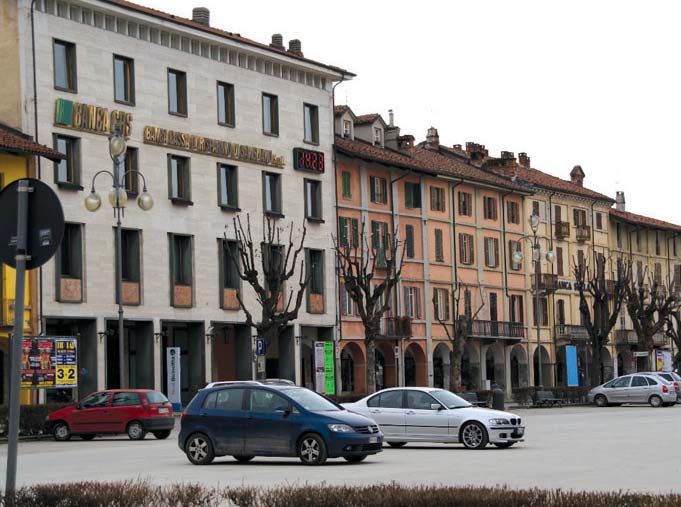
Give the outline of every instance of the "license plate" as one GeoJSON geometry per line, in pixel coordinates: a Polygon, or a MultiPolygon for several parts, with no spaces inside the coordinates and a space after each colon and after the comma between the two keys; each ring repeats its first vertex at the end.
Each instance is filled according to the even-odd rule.
{"type": "Polygon", "coordinates": [[[379,437],[377,436],[371,436],[373,437],[369,437],[369,443],[378,443],[379,439],[379,437]]]}
{"type": "Polygon", "coordinates": [[[158,413],[163,414],[168,413],[168,408],[159,408],[158,411],[158,413]]]}

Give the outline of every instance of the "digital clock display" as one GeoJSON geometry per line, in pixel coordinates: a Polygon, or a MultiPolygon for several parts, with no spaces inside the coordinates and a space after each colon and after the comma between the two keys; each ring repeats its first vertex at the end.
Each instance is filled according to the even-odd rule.
{"type": "Polygon", "coordinates": [[[310,171],[320,173],[325,173],[325,168],[324,153],[300,148],[294,148],[293,153],[294,169],[310,171]]]}

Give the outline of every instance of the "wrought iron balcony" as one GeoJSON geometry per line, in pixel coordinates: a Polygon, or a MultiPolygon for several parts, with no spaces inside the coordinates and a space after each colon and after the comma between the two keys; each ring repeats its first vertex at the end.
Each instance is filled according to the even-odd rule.
{"type": "Polygon", "coordinates": [[[570,226],[569,222],[557,221],[554,228],[555,232],[556,239],[561,239],[568,238],[570,234],[570,226]]]}
{"type": "Polygon", "coordinates": [[[589,338],[588,332],[584,326],[578,325],[559,324],[555,326],[555,335],[557,340],[588,340],[589,338]]]}
{"type": "Polygon", "coordinates": [[[591,227],[586,225],[577,225],[576,228],[576,241],[581,242],[589,241],[591,238],[591,227]]]}
{"type": "Polygon", "coordinates": [[[383,320],[382,327],[382,334],[389,338],[406,338],[412,336],[411,321],[411,317],[401,316],[396,317],[390,317],[383,320]]]}
{"type": "Polygon", "coordinates": [[[478,338],[520,339],[525,338],[525,328],[523,324],[519,322],[499,321],[479,320],[473,320],[470,325],[468,336],[478,338]]]}
{"type": "Polygon", "coordinates": [[[630,329],[615,329],[615,340],[616,344],[621,345],[634,345],[638,344],[638,337],[635,331],[630,329]]]}
{"type": "MultiPolygon", "coordinates": [[[[539,290],[545,292],[552,292],[557,289],[558,275],[546,273],[541,273],[539,279],[539,290]]],[[[535,287],[535,279],[536,275],[534,273],[531,277],[531,290],[534,291],[535,287]]]]}

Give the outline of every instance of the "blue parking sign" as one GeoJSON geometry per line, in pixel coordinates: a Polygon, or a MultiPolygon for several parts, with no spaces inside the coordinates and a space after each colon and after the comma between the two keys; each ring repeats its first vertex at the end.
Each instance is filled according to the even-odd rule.
{"type": "Polygon", "coordinates": [[[262,338],[258,338],[257,340],[256,338],[256,355],[259,356],[264,356],[266,353],[266,340],[262,338]]]}

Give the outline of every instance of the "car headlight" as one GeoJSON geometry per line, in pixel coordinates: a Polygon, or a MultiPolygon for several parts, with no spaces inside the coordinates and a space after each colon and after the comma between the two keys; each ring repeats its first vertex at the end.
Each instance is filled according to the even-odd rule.
{"type": "Polygon", "coordinates": [[[489,419],[489,423],[491,424],[500,425],[509,425],[510,423],[511,422],[507,419],[503,418],[497,418],[493,419],[489,419]]]}
{"type": "Polygon", "coordinates": [[[349,433],[354,432],[354,429],[348,425],[344,424],[329,424],[328,427],[332,432],[343,433],[349,433]]]}

